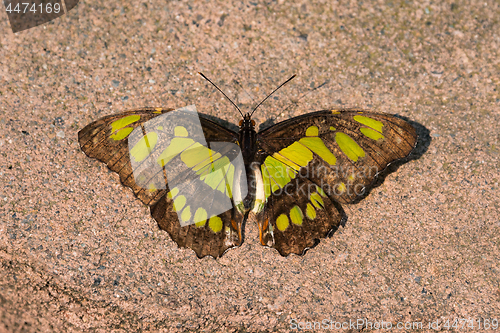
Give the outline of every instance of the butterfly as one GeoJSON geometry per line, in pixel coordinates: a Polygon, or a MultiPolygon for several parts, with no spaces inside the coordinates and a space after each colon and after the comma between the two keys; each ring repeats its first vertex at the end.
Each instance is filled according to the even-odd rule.
{"type": "Polygon", "coordinates": [[[251,113],[243,114],[237,133],[190,109],[144,108],[104,117],[84,127],[78,134],[80,146],[87,156],[105,163],[109,169],[119,174],[121,183],[131,188],[137,198],[150,207],[151,215],[180,247],[192,248],[199,258],[206,256],[221,257],[228,249],[242,245],[242,227],[250,213],[255,214],[259,230],[259,240],[262,245],[274,248],[284,257],[292,253],[300,255],[337,230],[347,218],[342,205],[354,202],[370,188],[379,174],[392,163],[408,156],[417,144],[416,130],[407,122],[393,115],[354,109],[331,109],[309,113],[283,121],[258,132],[252,114],[263,101],[251,113]]]}

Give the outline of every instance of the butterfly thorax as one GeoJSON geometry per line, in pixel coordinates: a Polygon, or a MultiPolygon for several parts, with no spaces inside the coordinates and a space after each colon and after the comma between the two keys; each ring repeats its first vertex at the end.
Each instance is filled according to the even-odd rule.
{"type": "Polygon", "coordinates": [[[252,163],[256,160],[257,146],[256,142],[257,136],[255,129],[255,121],[251,119],[251,115],[247,113],[239,123],[239,143],[243,158],[247,176],[248,194],[244,200],[245,211],[247,211],[252,208],[255,200],[255,184],[256,184],[254,171],[252,169],[252,163]]]}
{"type": "Polygon", "coordinates": [[[256,140],[255,121],[252,120],[250,114],[247,113],[244,117],[239,124],[239,142],[243,157],[244,162],[247,167],[254,161],[256,152],[256,140]]]}

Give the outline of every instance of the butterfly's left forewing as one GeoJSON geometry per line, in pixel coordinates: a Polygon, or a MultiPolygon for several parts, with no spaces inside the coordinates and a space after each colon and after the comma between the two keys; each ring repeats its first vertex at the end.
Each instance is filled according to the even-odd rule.
{"type": "Polygon", "coordinates": [[[109,168],[119,174],[121,182],[132,189],[135,195],[144,203],[150,206],[152,215],[162,229],[166,230],[179,246],[192,248],[199,257],[210,255],[217,258],[229,248],[240,245],[243,216],[237,209],[241,180],[241,172],[242,166],[237,164],[239,149],[236,144],[237,134],[209,120],[192,113],[174,113],[172,109],[148,108],[105,117],[87,126],[79,132],[79,140],[82,150],[89,156],[106,163],[109,168]]]}
{"type": "Polygon", "coordinates": [[[81,149],[89,157],[94,158],[106,164],[109,169],[119,174],[121,183],[131,188],[136,196],[146,205],[153,203],[159,197],[166,193],[162,188],[155,191],[146,191],[135,183],[129,154],[128,137],[132,131],[148,121],[156,117],[161,114],[171,111],[173,109],[151,108],[144,108],[104,117],[88,125],[78,132],[78,137],[81,149]]]}

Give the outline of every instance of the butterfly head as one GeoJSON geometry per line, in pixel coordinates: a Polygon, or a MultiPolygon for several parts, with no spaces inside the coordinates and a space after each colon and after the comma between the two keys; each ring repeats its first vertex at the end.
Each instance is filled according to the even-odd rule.
{"type": "Polygon", "coordinates": [[[254,120],[252,119],[251,118],[251,114],[248,113],[244,115],[242,120],[240,120],[239,125],[240,131],[243,130],[254,130],[255,124],[256,124],[254,120]]]}

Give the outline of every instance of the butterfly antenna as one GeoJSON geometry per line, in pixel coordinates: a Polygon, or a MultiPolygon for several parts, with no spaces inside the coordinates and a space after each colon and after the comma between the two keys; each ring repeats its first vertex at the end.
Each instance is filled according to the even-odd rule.
{"type": "Polygon", "coordinates": [[[222,91],[219,87],[204,75],[203,73],[199,72],[197,73],[200,75],[206,80],[210,83],[221,93],[222,93],[225,98],[230,101],[233,105],[239,112],[242,117],[244,117],[243,113],[241,111],[237,105],[222,91]]]}
{"type": "Polygon", "coordinates": [[[265,98],[254,108],[250,115],[251,117],[253,114],[260,105],[261,105],[272,95],[283,86],[296,77],[296,74],[294,74],[287,80],[280,85],[265,98]]]}

